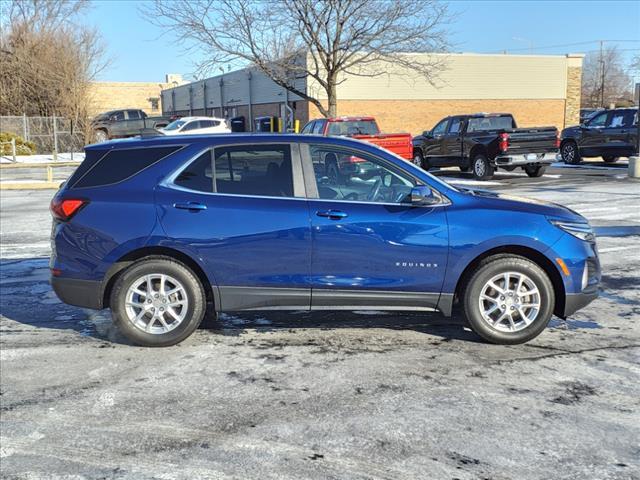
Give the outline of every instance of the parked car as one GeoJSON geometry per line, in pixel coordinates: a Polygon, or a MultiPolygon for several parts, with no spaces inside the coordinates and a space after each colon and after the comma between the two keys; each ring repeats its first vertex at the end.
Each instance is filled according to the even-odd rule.
{"type": "Polygon", "coordinates": [[[514,344],[528,341],[543,331],[553,312],[564,319],[597,297],[600,269],[594,235],[585,217],[558,205],[453,187],[385,150],[347,138],[284,134],[246,135],[223,135],[139,138],[86,147],[86,158],[50,203],[53,214],[51,272],[53,289],[64,303],[95,309],[110,307],[114,322],[134,343],[150,346],[174,345],[188,337],[202,320],[209,304],[215,312],[257,310],[438,310],[448,317],[457,303],[470,326],[483,338],[493,343],[514,344]],[[331,185],[322,174],[327,152],[355,156],[370,164],[365,175],[355,173],[331,185]]]}
{"type": "Polygon", "coordinates": [[[158,130],[165,135],[194,134],[206,134],[231,133],[231,129],[225,119],[210,117],[183,117],[172,122],[164,128],[158,130]]]}
{"type": "Polygon", "coordinates": [[[637,149],[638,139],[637,123],[638,119],[638,107],[632,108],[620,108],[603,111],[594,115],[581,125],[565,128],[561,134],[561,144],[560,148],[562,159],[566,164],[579,164],[583,157],[602,157],[605,162],[612,163],[620,157],[628,157],[633,155],[637,149]]]}
{"type": "Polygon", "coordinates": [[[558,147],[558,130],[553,127],[517,128],[515,120],[511,114],[483,114],[458,115],[445,118],[436,124],[434,128],[413,139],[413,162],[423,168],[457,166],[463,171],[471,171],[477,180],[486,180],[491,178],[498,167],[510,171],[521,166],[530,177],[538,177],[543,175],[547,164],[554,162],[558,147]]]}
{"type": "Polygon", "coordinates": [[[150,117],[143,111],[139,109],[121,109],[105,112],[100,114],[93,119],[91,125],[97,142],[103,142],[115,138],[122,138],[135,136],[140,134],[142,129],[157,129],[165,127],[174,119],[170,117],[162,116],[150,117]]]}
{"type": "Polygon", "coordinates": [[[336,118],[325,118],[313,120],[307,123],[300,132],[303,134],[316,134],[326,136],[341,136],[353,138],[377,145],[390,151],[405,159],[412,160],[412,151],[411,134],[407,133],[397,133],[389,134],[381,133],[377,123],[374,117],[338,117],[336,118]]]}

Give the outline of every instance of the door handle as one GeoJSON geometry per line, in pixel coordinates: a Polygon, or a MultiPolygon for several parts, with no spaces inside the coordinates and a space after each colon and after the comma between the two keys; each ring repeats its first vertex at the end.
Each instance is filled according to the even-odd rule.
{"type": "Polygon", "coordinates": [[[181,202],[179,203],[174,203],[174,208],[192,211],[197,211],[206,210],[207,206],[201,203],[195,202],[181,202]]]}
{"type": "Polygon", "coordinates": [[[346,213],[341,211],[335,210],[329,210],[327,211],[317,211],[316,214],[317,216],[322,217],[328,218],[334,220],[339,220],[347,217],[349,215],[346,213]]]}

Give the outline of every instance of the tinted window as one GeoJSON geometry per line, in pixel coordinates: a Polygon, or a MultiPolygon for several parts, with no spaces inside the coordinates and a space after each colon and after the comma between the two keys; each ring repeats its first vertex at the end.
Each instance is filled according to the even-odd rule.
{"type": "Polygon", "coordinates": [[[128,119],[132,120],[135,119],[139,119],[141,118],[140,114],[138,110],[129,110],[128,113],[128,119]]]}
{"type": "Polygon", "coordinates": [[[603,127],[606,125],[606,121],[608,116],[608,112],[604,112],[593,116],[588,122],[588,126],[593,127],[603,127]]]}
{"type": "Polygon", "coordinates": [[[289,197],[293,197],[293,181],[291,157],[289,146],[244,146],[215,148],[215,170],[216,192],[221,193],[247,195],[289,197]]]}
{"type": "Polygon", "coordinates": [[[458,133],[460,132],[463,121],[462,119],[458,118],[454,118],[451,122],[451,123],[449,127],[449,133],[458,133]]]}
{"type": "Polygon", "coordinates": [[[98,162],[107,152],[107,150],[101,150],[87,149],[85,152],[85,159],[77,168],[67,181],[67,185],[72,186],[76,183],[78,179],[85,175],[91,168],[95,166],[98,162]]]}
{"type": "Polygon", "coordinates": [[[220,125],[220,121],[210,120],[200,120],[199,123],[200,127],[198,128],[211,128],[216,127],[220,125]]]}
{"type": "Polygon", "coordinates": [[[174,182],[176,185],[193,190],[207,192],[213,192],[212,158],[211,151],[207,151],[190,164],[187,168],[180,173],[174,182]]]}
{"type": "Polygon", "coordinates": [[[124,121],[124,112],[122,111],[118,111],[113,114],[112,117],[115,121],[124,121]]]}
{"type": "Polygon", "coordinates": [[[490,117],[470,118],[469,121],[467,131],[470,132],[477,131],[500,130],[514,128],[513,118],[509,116],[501,116],[499,117],[490,117]]]}
{"type": "Polygon", "coordinates": [[[93,168],[89,168],[84,175],[78,175],[76,181],[73,177],[68,184],[73,188],[101,186],[116,183],[126,179],[134,175],[168,155],[181,148],[177,146],[167,147],[143,148],[131,149],[111,150],[94,164],[93,168]]]}
{"type": "Polygon", "coordinates": [[[408,201],[412,187],[415,186],[415,181],[378,158],[370,155],[337,148],[318,146],[310,147],[319,196],[320,199],[381,203],[402,203],[408,201]]]}
{"type": "Polygon", "coordinates": [[[439,135],[443,134],[446,130],[447,122],[448,124],[448,119],[445,119],[439,123],[435,126],[432,132],[435,135],[439,135]]]}

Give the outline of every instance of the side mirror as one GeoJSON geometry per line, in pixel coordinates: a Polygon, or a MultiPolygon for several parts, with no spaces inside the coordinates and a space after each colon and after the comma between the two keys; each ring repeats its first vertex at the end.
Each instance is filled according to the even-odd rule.
{"type": "Polygon", "coordinates": [[[412,188],[410,196],[411,198],[411,203],[414,205],[431,205],[435,204],[439,202],[439,198],[435,195],[433,191],[429,186],[420,185],[412,188]]]}

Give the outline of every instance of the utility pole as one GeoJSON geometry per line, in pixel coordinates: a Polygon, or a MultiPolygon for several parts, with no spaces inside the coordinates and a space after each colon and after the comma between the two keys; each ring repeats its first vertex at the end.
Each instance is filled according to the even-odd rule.
{"type": "Polygon", "coordinates": [[[601,74],[600,97],[600,107],[606,108],[604,101],[605,78],[605,67],[603,47],[604,42],[601,39],[600,44],[600,52],[601,74]]]}

